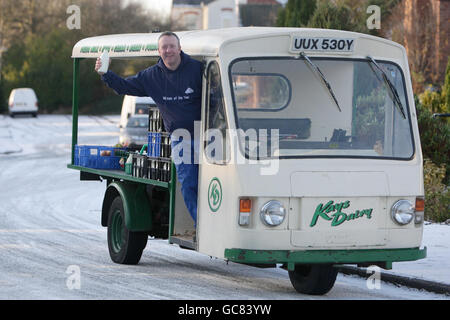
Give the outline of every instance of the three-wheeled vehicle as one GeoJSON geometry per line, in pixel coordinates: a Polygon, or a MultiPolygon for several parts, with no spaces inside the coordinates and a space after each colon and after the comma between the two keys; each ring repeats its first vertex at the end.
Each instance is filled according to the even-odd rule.
{"type": "Polygon", "coordinates": [[[264,267],[282,267],[287,269],[293,286],[299,293],[324,294],[333,287],[336,277],[336,264],[376,265],[390,270],[393,262],[418,260],[426,257],[426,248],[421,248],[423,227],[424,195],[422,157],[416,114],[406,53],[403,46],[388,40],[360,33],[318,29],[251,27],[201,31],[179,32],[182,50],[204,64],[201,122],[194,137],[200,141],[199,152],[198,220],[196,230],[183,201],[172,163],[170,181],[132,176],[124,171],[89,168],[74,162],[77,134],[79,64],[82,59],[95,59],[106,49],[112,59],[150,57],[157,58],[157,33],[98,36],[79,41],[74,47],[72,163],[67,167],[80,171],[80,180],[107,180],[100,223],[108,229],[109,254],[115,263],[138,264],[149,236],[168,239],[169,243],[233,262],[264,267]]]}

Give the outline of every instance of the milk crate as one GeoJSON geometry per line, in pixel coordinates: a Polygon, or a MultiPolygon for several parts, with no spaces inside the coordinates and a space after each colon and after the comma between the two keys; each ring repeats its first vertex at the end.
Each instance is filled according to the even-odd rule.
{"type": "Polygon", "coordinates": [[[119,161],[123,155],[127,150],[126,148],[118,148],[103,146],[77,145],[75,146],[74,165],[90,168],[98,169],[121,170],[122,168],[119,161]]]}
{"type": "Polygon", "coordinates": [[[164,182],[170,182],[171,172],[171,161],[170,159],[160,158],[149,157],[147,162],[148,168],[147,173],[148,171],[148,178],[154,180],[156,180],[164,182]]]}
{"type": "Polygon", "coordinates": [[[160,157],[170,159],[171,153],[171,147],[170,136],[168,133],[150,132],[148,134],[148,157],[160,157]]]}
{"type": "Polygon", "coordinates": [[[148,160],[147,155],[144,155],[136,153],[132,155],[132,176],[140,178],[148,178],[148,160]]]}
{"type": "Polygon", "coordinates": [[[171,176],[171,160],[169,160],[161,158],[159,162],[159,166],[160,180],[164,182],[170,182],[171,176]]]}
{"type": "Polygon", "coordinates": [[[155,132],[164,132],[165,130],[163,121],[162,117],[158,108],[154,107],[149,107],[149,120],[148,131],[155,132]]]}

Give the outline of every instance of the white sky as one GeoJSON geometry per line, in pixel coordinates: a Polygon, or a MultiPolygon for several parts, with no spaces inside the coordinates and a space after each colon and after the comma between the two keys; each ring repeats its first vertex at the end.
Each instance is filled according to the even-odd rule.
{"type": "Polygon", "coordinates": [[[170,12],[170,9],[172,5],[172,0],[124,0],[125,4],[129,2],[136,2],[140,3],[143,7],[149,10],[157,12],[167,18],[170,12]]]}

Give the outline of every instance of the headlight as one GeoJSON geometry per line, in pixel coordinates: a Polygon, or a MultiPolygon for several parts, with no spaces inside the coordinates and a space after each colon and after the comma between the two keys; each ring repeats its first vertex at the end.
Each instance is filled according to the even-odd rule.
{"type": "Polygon", "coordinates": [[[391,210],[391,214],[392,218],[397,224],[401,225],[405,225],[411,222],[414,217],[414,207],[410,200],[398,200],[393,206],[391,210]]]}
{"type": "Polygon", "coordinates": [[[282,204],[278,201],[274,200],[272,200],[263,205],[263,206],[260,212],[260,217],[264,224],[268,226],[277,226],[281,224],[284,220],[285,219],[286,211],[282,204]]]}

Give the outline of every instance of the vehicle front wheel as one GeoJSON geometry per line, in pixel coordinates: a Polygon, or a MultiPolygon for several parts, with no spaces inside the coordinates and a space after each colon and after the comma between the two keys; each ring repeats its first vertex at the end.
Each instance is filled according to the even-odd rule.
{"type": "Polygon", "coordinates": [[[330,291],[334,284],[337,276],[337,269],[330,265],[326,264],[308,265],[303,265],[299,264],[295,266],[295,271],[289,271],[289,277],[292,284],[296,291],[300,293],[312,295],[321,295],[325,294],[330,291]]]}
{"type": "Polygon", "coordinates": [[[125,224],[125,217],[122,198],[118,195],[111,204],[108,215],[107,234],[108,246],[111,259],[116,263],[123,264],[137,264],[142,256],[142,253],[147,243],[148,237],[147,233],[139,232],[133,232],[128,230],[125,224]]]}

